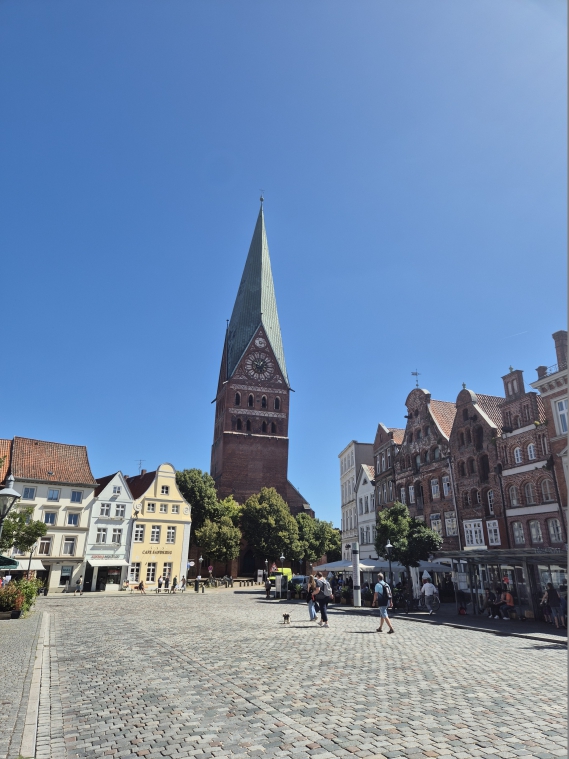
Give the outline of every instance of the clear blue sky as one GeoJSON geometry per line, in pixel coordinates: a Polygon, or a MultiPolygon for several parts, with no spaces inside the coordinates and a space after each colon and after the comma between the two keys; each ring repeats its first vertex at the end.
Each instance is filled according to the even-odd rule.
{"type": "Polygon", "coordinates": [[[404,402],[418,367],[421,383],[436,399],[455,400],[463,381],[476,392],[498,393],[509,364],[525,369],[528,383],[537,365],[555,363],[551,333],[565,327],[566,163],[566,16],[562,0],[431,0],[336,2],[332,0],[90,0],[3,0],[0,11],[0,182],[4,364],[0,384],[3,402],[0,433],[87,445],[94,474],[136,473],[138,458],[148,470],[163,462],[208,469],[213,427],[213,405],[224,336],[258,211],[259,188],[264,188],[267,229],[287,363],[293,389],[289,476],[321,516],[339,522],[339,451],[352,439],[372,441],[378,421],[403,427],[404,402]]]}

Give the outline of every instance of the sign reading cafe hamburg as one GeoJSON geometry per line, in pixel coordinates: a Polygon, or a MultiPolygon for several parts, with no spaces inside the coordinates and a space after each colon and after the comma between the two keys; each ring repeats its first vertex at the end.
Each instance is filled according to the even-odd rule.
{"type": "Polygon", "coordinates": [[[143,549],[142,554],[149,554],[153,555],[162,554],[171,554],[174,552],[171,550],[144,550],[143,549]]]}

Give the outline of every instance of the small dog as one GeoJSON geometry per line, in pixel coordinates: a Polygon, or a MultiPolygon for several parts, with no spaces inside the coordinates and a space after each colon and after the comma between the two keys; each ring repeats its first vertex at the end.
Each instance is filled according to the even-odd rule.
{"type": "Polygon", "coordinates": [[[291,613],[283,613],[283,623],[286,624],[290,624],[291,613]]]}

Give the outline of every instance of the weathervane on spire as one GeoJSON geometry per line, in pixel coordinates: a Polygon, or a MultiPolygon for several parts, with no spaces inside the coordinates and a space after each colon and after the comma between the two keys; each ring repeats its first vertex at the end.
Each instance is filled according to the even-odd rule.
{"type": "Polygon", "coordinates": [[[420,374],[416,369],[414,372],[411,372],[412,376],[415,376],[416,380],[416,386],[418,389],[419,385],[418,378],[420,374]]]}
{"type": "Polygon", "coordinates": [[[262,205],[264,201],[263,191],[261,188],[260,193],[261,193],[260,198],[261,205],[262,205]]]}

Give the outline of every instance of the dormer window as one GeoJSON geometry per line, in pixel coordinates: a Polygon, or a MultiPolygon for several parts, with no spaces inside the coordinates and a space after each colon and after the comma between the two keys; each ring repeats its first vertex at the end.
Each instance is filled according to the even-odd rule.
{"type": "Polygon", "coordinates": [[[113,486],[113,495],[120,495],[121,493],[121,486],[113,486]]]}

